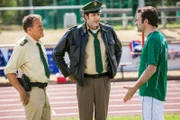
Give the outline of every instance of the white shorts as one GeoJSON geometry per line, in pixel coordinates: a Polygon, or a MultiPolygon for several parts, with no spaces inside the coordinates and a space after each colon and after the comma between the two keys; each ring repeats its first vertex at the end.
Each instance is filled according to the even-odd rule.
{"type": "Polygon", "coordinates": [[[142,116],[143,120],[164,120],[164,114],[163,116],[164,108],[164,101],[161,101],[151,97],[141,97],[142,112],[142,116]]]}

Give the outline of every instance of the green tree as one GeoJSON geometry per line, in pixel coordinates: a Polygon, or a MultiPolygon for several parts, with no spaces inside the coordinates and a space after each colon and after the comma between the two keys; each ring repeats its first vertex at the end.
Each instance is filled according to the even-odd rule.
{"type": "MultiPolygon", "coordinates": [[[[13,22],[15,22],[15,15],[13,11],[1,11],[0,15],[2,16],[0,17],[2,22],[2,24],[9,24],[13,22]]],[[[0,7],[11,7],[14,6],[12,7],[17,6],[17,2],[14,0],[1,0],[0,3],[0,7]]]]}
{"type": "Polygon", "coordinates": [[[165,5],[174,6],[175,6],[177,2],[180,2],[179,0],[165,0],[165,5]]]}
{"type": "MultiPolygon", "coordinates": [[[[0,22],[5,25],[18,24],[20,25],[23,17],[28,14],[29,14],[29,10],[9,10],[5,11],[0,11],[0,22]]],[[[109,9],[109,7],[120,8],[132,8],[133,10],[133,16],[135,11],[138,6],[138,0],[98,0],[104,3],[109,9]]],[[[0,7],[12,7],[25,6],[29,6],[29,0],[0,0],[0,7]]],[[[53,5],[53,2],[54,0],[32,0],[33,4],[33,6],[44,6],[53,5]]],[[[155,0],[157,1],[149,0],[143,0],[145,1],[145,5],[152,5],[156,7],[162,5],[162,0],[155,0]]],[[[165,7],[166,6],[175,6],[177,1],[178,2],[180,1],[178,0],[164,0],[165,7]]],[[[75,1],[74,4],[79,5],[84,4],[92,0],[73,0],[75,1]]],[[[56,0],[57,2],[58,3],[62,3],[67,1],[65,0],[56,0]]],[[[171,15],[174,15],[176,13],[171,13],[171,15]]]]}

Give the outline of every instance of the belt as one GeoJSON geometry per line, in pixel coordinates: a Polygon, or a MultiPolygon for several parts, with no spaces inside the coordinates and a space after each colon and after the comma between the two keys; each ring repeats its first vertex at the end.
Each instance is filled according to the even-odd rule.
{"type": "Polygon", "coordinates": [[[94,78],[98,78],[108,76],[108,72],[104,72],[106,73],[98,74],[86,74],[85,72],[84,77],[94,78]]]}
{"type": "Polygon", "coordinates": [[[35,82],[31,82],[31,86],[34,87],[38,87],[43,89],[43,88],[47,87],[48,83],[35,82]]]}

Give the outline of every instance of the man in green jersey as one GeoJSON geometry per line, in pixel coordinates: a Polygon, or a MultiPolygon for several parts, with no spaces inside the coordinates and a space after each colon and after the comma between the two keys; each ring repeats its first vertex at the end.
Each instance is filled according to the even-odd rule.
{"type": "Polygon", "coordinates": [[[168,56],[167,58],[168,52],[168,47],[167,42],[164,36],[161,32],[157,30],[158,24],[157,26],[158,20],[158,14],[157,9],[151,6],[145,6],[147,7],[139,8],[137,11],[136,20],[136,24],[139,32],[144,32],[147,37],[145,44],[142,50],[140,59],[139,72],[138,79],[134,86],[130,87],[123,87],[128,90],[124,98],[124,102],[126,102],[131,99],[138,89],[139,89],[139,94],[141,98],[142,108],[142,114],[143,120],[162,120],[164,119],[163,114],[165,97],[166,97],[167,75],[167,66],[168,56]]]}

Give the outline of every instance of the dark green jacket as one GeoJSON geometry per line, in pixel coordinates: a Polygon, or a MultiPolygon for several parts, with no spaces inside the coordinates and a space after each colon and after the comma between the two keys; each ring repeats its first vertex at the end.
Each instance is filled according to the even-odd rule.
{"type": "MultiPolygon", "coordinates": [[[[84,22],[84,24],[77,26],[74,27],[67,31],[64,35],[60,40],[53,51],[53,57],[55,61],[56,64],[61,71],[64,76],[67,77],[70,75],[74,75],[74,76],[79,84],[80,86],[84,86],[84,64],[85,50],[88,40],[88,32],[86,28],[86,24],[84,22]],[[64,55],[65,57],[65,52],[67,52],[69,56],[70,61],[70,65],[69,65],[65,62],[64,55]]],[[[102,24],[101,22],[100,26],[102,35],[102,38],[105,44],[105,46],[107,53],[108,63],[109,61],[108,67],[109,77],[112,78],[116,75],[118,66],[121,58],[122,48],[121,43],[113,29],[110,25],[102,24]]]]}

